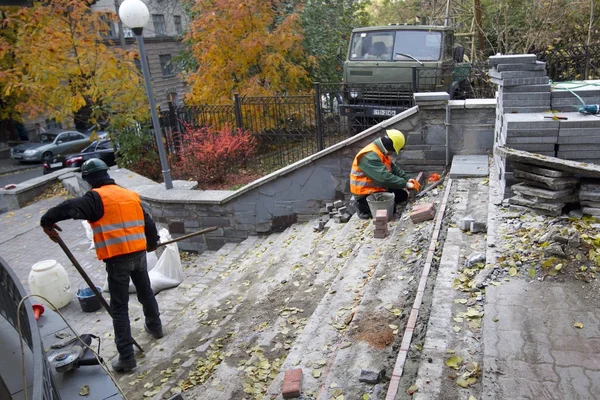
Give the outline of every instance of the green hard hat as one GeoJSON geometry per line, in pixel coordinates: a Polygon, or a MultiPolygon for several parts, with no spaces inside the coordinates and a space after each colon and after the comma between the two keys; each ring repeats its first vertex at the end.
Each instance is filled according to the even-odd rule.
{"type": "Polygon", "coordinates": [[[96,158],[92,158],[84,162],[81,168],[82,174],[83,178],[84,177],[92,173],[99,171],[107,171],[108,167],[105,162],[100,159],[96,158]]]}

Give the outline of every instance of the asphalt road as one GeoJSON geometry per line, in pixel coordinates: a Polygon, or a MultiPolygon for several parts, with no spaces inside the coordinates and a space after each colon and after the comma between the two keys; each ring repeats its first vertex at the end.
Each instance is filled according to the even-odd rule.
{"type": "MultiPolygon", "coordinates": [[[[31,169],[25,170],[10,174],[0,176],[0,187],[3,187],[8,184],[18,184],[33,178],[35,178],[43,175],[42,167],[41,165],[31,169]]],[[[0,214],[7,212],[6,205],[4,199],[0,197],[0,214]]]]}

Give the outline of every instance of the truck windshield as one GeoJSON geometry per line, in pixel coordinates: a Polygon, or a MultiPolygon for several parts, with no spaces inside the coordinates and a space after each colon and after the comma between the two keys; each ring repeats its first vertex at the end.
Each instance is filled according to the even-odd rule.
{"type": "Polygon", "coordinates": [[[433,32],[418,30],[403,30],[401,31],[386,31],[364,32],[354,33],[352,37],[349,60],[354,61],[362,60],[385,61],[399,60],[406,61],[413,61],[411,56],[421,61],[432,61],[440,59],[442,47],[442,36],[441,32],[433,32]]]}

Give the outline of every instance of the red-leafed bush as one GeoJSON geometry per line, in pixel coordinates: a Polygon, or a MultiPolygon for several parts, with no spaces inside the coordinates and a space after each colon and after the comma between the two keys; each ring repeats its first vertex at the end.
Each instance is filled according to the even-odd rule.
{"type": "Polygon", "coordinates": [[[172,169],[175,176],[180,179],[192,179],[198,181],[199,185],[219,183],[224,182],[228,174],[235,173],[236,170],[241,169],[245,160],[255,152],[257,142],[250,132],[238,129],[233,130],[229,125],[217,130],[211,127],[197,128],[187,126],[185,133],[181,135],[181,149],[178,155],[178,160],[174,160],[172,169]]]}

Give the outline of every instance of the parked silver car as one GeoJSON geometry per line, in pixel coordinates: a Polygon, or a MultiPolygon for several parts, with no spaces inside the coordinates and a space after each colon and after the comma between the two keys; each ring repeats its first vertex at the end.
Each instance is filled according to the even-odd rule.
{"type": "Polygon", "coordinates": [[[90,136],[76,131],[69,131],[59,130],[42,133],[32,140],[26,143],[11,148],[10,155],[12,159],[22,162],[39,162],[59,154],[73,153],[77,153],[90,144],[90,136]]]}

